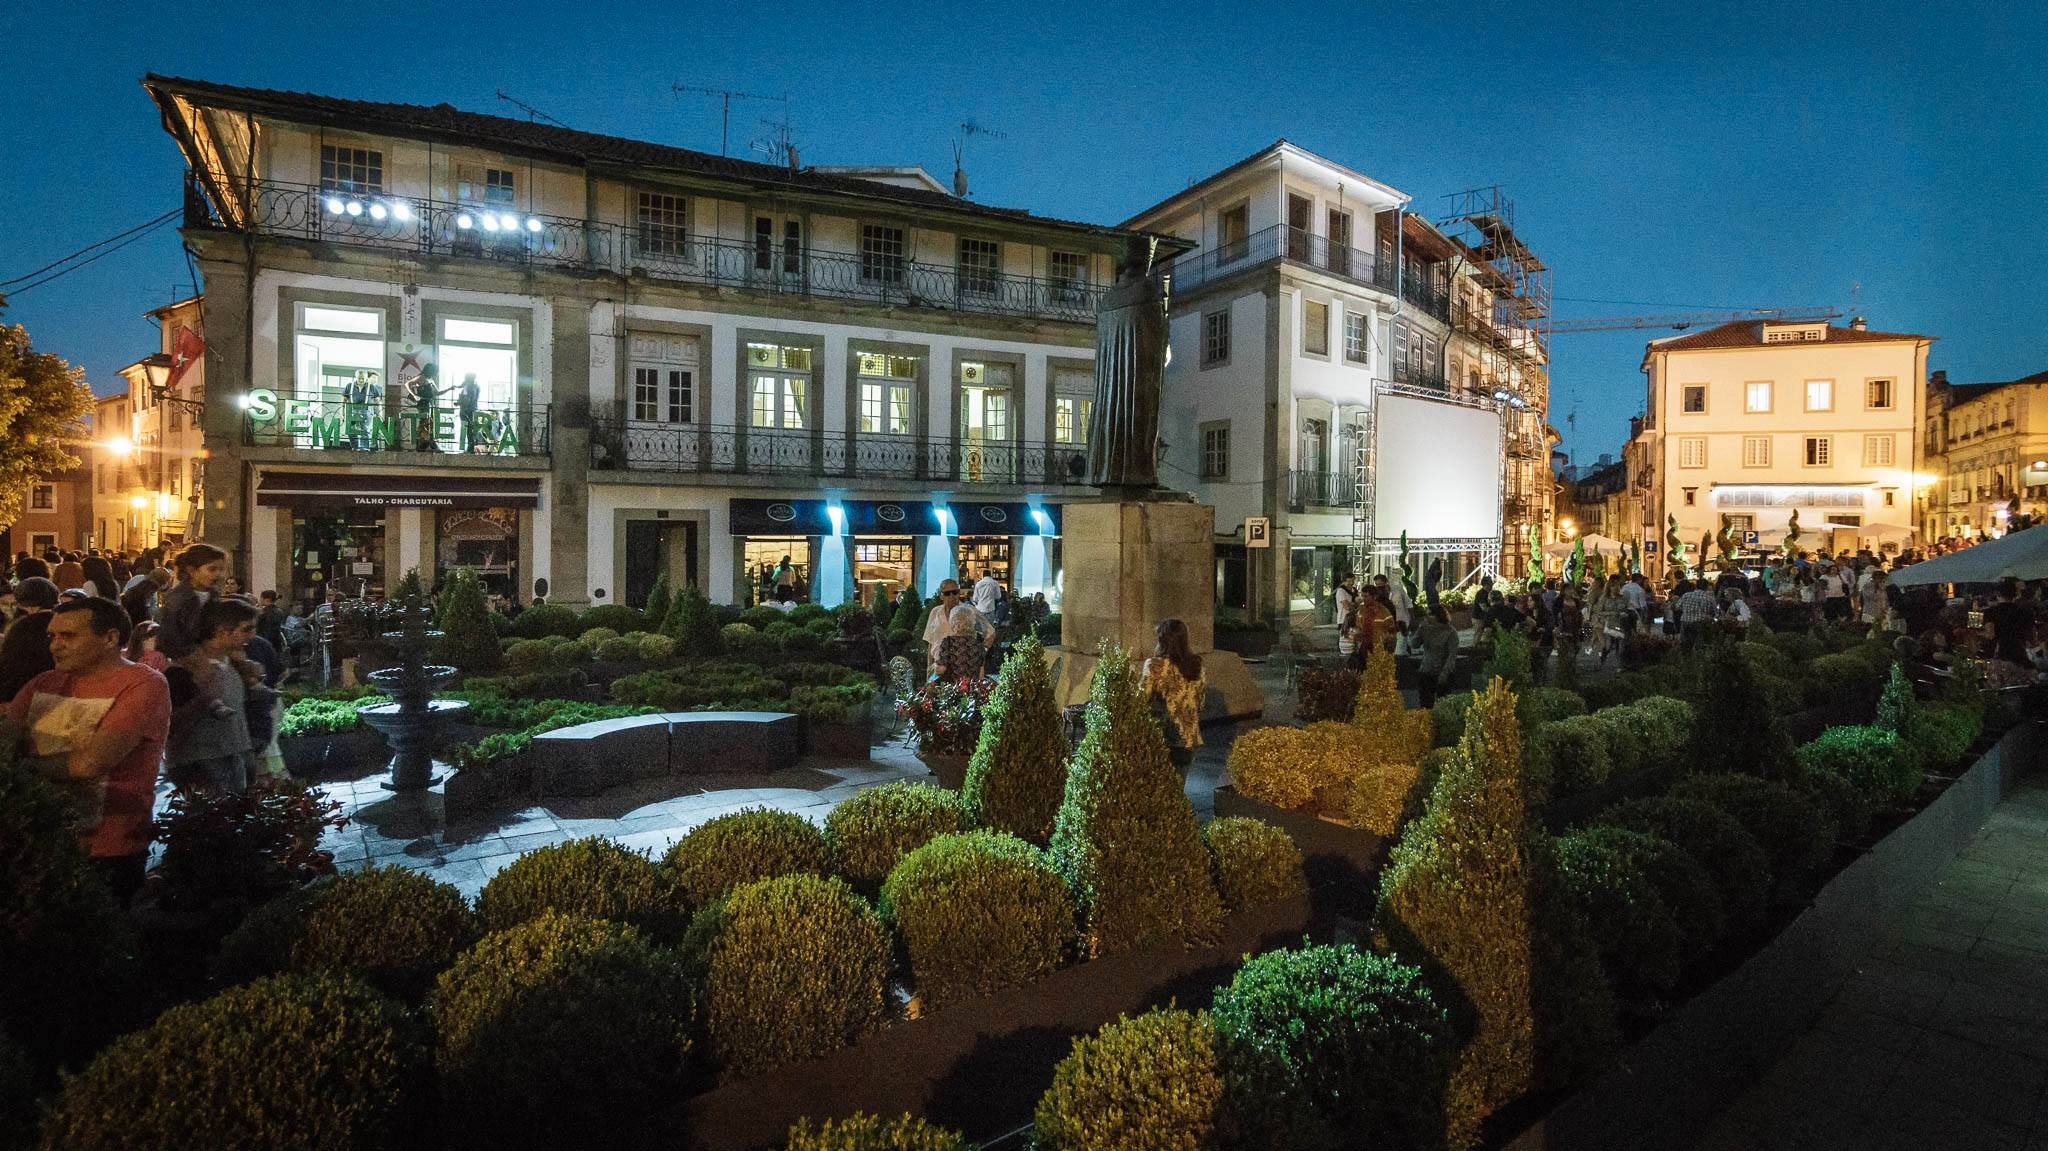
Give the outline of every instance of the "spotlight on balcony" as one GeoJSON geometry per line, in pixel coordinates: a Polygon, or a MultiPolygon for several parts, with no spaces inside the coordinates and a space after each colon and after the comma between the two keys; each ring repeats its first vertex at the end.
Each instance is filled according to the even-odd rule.
{"type": "Polygon", "coordinates": [[[534,233],[538,233],[542,231],[543,225],[541,221],[536,217],[529,217],[525,223],[527,231],[534,233]]]}
{"type": "Polygon", "coordinates": [[[410,220],[413,215],[412,210],[403,201],[393,200],[390,209],[393,218],[401,222],[410,220]]]}
{"type": "Polygon", "coordinates": [[[1510,393],[1503,389],[1497,389],[1491,394],[1497,403],[1507,403],[1510,399],[1510,393]]]}
{"type": "Polygon", "coordinates": [[[498,218],[495,213],[485,212],[480,216],[483,229],[488,232],[497,232],[500,226],[498,218]]]}
{"type": "Polygon", "coordinates": [[[360,202],[354,201],[349,201],[345,206],[346,213],[352,217],[361,216],[363,208],[360,202]]]}
{"type": "Polygon", "coordinates": [[[388,214],[387,210],[383,204],[379,203],[374,203],[369,207],[369,212],[372,218],[379,221],[384,220],[388,214]]]}
{"type": "Polygon", "coordinates": [[[1514,395],[1509,400],[1510,405],[1517,410],[1523,410],[1527,408],[1527,403],[1525,399],[1518,395],[1514,395]]]}
{"type": "Polygon", "coordinates": [[[329,213],[338,215],[343,213],[345,207],[344,203],[340,198],[330,196],[324,201],[326,209],[329,213]]]}
{"type": "Polygon", "coordinates": [[[473,225],[472,217],[466,213],[460,213],[455,218],[456,228],[465,230],[470,229],[473,225]]]}

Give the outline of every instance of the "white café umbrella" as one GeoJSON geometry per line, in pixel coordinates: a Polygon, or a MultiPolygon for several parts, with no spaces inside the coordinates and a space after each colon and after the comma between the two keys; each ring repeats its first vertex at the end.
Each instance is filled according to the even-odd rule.
{"type": "Polygon", "coordinates": [[[2024,580],[2048,579],[2048,524],[2017,532],[1903,568],[1890,576],[1890,584],[1902,586],[1954,583],[1991,583],[2008,576],[2024,580]]]}
{"type": "Polygon", "coordinates": [[[1542,551],[1545,556],[1557,558],[1568,557],[1573,551],[1576,543],[1582,540],[1588,556],[1598,554],[1616,558],[1626,553],[1626,546],[1619,541],[1594,533],[1589,533],[1583,536],[1558,541],[1544,546],[1542,551]]]}

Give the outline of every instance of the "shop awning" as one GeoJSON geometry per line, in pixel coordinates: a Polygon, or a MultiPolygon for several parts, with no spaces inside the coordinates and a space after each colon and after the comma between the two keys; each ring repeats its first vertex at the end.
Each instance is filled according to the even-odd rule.
{"type": "MultiPolygon", "coordinates": [[[[939,508],[947,513],[945,534],[957,536],[1059,534],[1060,518],[1058,505],[969,501],[879,501],[850,499],[837,502],[845,517],[843,533],[852,536],[911,536],[940,534],[939,508]]],[[[817,499],[775,500],[735,498],[730,501],[730,531],[736,535],[828,535],[840,530],[831,513],[832,501],[817,499]]]]}
{"type": "Polygon", "coordinates": [[[446,476],[387,474],[266,472],[260,479],[256,493],[259,506],[317,509],[357,507],[410,507],[470,509],[496,507],[533,508],[539,504],[540,481],[535,478],[446,476]]]}

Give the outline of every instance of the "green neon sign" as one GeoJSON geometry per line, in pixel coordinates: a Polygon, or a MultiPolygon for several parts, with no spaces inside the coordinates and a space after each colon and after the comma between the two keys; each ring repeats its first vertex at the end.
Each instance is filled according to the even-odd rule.
{"type": "Polygon", "coordinates": [[[416,450],[430,440],[437,450],[450,443],[458,453],[468,453],[479,446],[491,454],[519,454],[520,444],[517,423],[508,410],[478,410],[466,421],[458,408],[438,406],[426,409],[407,407],[392,411],[382,405],[278,396],[274,390],[258,388],[248,392],[245,409],[253,433],[308,438],[312,447],[379,451],[416,450]]]}

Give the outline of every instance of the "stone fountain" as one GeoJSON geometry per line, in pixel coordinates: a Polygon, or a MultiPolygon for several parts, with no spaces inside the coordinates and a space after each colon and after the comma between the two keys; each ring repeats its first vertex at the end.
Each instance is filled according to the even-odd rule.
{"type": "Polygon", "coordinates": [[[383,786],[396,793],[422,792],[440,781],[433,774],[433,754],[441,725],[470,709],[467,701],[433,699],[433,693],[456,679],[459,670],[451,666],[426,664],[426,655],[442,632],[428,628],[432,614],[416,591],[398,607],[387,609],[386,616],[398,622],[398,630],[383,633],[398,655],[398,666],[370,672],[367,677],[372,686],[390,696],[392,702],[362,709],[358,714],[364,722],[385,736],[393,751],[390,781],[383,786]]]}

